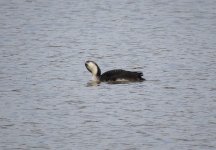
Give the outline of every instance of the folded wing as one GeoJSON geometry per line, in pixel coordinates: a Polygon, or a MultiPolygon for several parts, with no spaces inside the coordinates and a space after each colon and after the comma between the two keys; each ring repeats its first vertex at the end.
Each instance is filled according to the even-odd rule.
{"type": "Polygon", "coordinates": [[[106,72],[101,75],[100,80],[103,81],[116,81],[120,80],[133,81],[143,81],[146,79],[142,78],[143,74],[142,72],[136,72],[128,71],[120,69],[116,69],[118,70],[111,70],[106,72]]]}

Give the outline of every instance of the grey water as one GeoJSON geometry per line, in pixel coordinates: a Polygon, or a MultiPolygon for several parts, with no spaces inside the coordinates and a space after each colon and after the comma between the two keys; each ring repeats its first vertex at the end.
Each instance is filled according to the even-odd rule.
{"type": "Polygon", "coordinates": [[[152,150],[216,150],[216,1],[198,0],[136,0],[94,0],[55,0],[51,1],[37,0],[0,0],[0,150],[45,150],[49,149],[68,150],[152,150]],[[110,84],[106,83],[92,84],[91,75],[84,66],[85,60],[93,60],[97,62],[103,72],[112,69],[124,69],[134,71],[142,71],[147,81],[122,84],[110,84]]]}

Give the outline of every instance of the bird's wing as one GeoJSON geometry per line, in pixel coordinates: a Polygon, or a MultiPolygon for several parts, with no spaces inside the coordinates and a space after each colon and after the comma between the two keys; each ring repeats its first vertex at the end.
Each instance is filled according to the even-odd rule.
{"type": "Polygon", "coordinates": [[[120,69],[116,69],[118,70],[111,70],[106,72],[102,74],[100,79],[102,80],[100,81],[115,81],[119,79],[132,80],[142,80],[142,74],[143,76],[142,72],[133,72],[120,69]]]}

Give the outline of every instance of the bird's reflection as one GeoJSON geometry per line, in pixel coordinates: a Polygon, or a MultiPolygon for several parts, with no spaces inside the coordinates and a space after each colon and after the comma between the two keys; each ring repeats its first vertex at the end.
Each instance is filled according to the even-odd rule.
{"type": "MultiPolygon", "coordinates": [[[[92,80],[88,82],[86,86],[88,87],[95,86],[100,86],[101,82],[99,81],[94,81],[92,80]]],[[[105,82],[108,84],[129,84],[133,82],[125,81],[111,81],[109,82],[105,82]]]]}
{"type": "Polygon", "coordinates": [[[98,81],[92,81],[92,80],[88,82],[86,86],[88,87],[95,86],[99,86],[100,84],[100,82],[98,81]]]}

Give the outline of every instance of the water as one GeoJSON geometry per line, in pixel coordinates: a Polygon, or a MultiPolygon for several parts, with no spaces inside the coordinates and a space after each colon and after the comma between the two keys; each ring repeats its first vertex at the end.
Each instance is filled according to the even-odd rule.
{"type": "Polygon", "coordinates": [[[64,0],[53,1],[35,0],[1,0],[0,5],[0,118],[0,149],[5,150],[19,149],[28,150],[58,149],[67,150],[124,149],[173,150],[171,149],[186,150],[192,149],[201,150],[205,149],[212,150],[216,149],[216,53],[215,49],[216,45],[216,2],[203,0],[163,1],[156,0],[138,1],[123,0],[101,1],[88,1],[82,0],[78,1],[64,0]],[[116,84],[109,84],[103,83],[98,85],[90,84],[91,76],[84,66],[85,60],[93,60],[97,62],[103,72],[112,69],[120,68],[130,70],[142,71],[147,81],[140,83],[116,84]]]}

